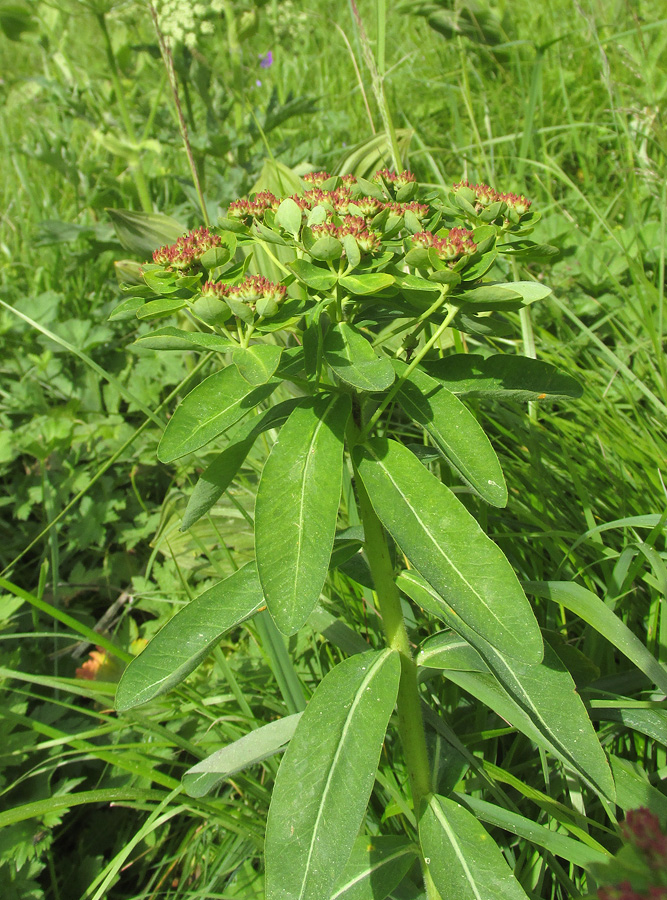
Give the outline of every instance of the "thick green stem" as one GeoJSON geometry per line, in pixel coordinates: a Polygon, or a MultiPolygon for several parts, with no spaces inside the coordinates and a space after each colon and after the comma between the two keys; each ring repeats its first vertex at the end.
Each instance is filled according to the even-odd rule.
{"type": "MultiPolygon", "coordinates": [[[[119,112],[128,138],[133,144],[138,145],[138,136],[131,119],[127,106],[115,55],[108,30],[104,13],[98,13],[97,20],[103,36],[109,68],[109,72],[114,91],[119,112]]],[[[147,183],[140,163],[138,146],[137,147],[137,160],[132,169],[135,183],[142,208],[145,212],[152,213],[153,208],[147,183]]]]}
{"type": "MultiPolygon", "coordinates": [[[[418,818],[421,802],[432,792],[431,777],[417,678],[417,668],[411,652],[385,531],[375,512],[361,480],[357,474],[356,483],[361,519],[364,530],[364,544],[375,586],[375,594],[388,646],[400,653],[401,675],[397,700],[399,733],[407,767],[414,812],[418,818]]],[[[421,860],[428,900],[440,900],[424,860],[421,860]]]]}

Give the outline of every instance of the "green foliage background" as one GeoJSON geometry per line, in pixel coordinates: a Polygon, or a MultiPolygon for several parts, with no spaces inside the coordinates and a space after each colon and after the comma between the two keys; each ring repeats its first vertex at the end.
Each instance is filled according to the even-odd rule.
{"type": "MultiPolygon", "coordinates": [[[[199,376],[196,357],[131,348],[136,323],[108,318],[132,264],[145,258],[122,247],[107,209],[141,209],[143,179],[155,208],[188,227],[200,224],[200,214],[150,17],[143,3],[41,2],[0,3],[0,301],[0,477],[3,483],[0,564],[4,577],[37,599],[37,605],[4,584],[0,615],[0,791],[0,869],[7,898],[262,897],[260,849],[276,758],[231,780],[216,797],[197,800],[173,793],[193,762],[286,710],[253,630],[237,629],[179,691],[142,710],[117,716],[111,713],[112,683],[70,680],[93,646],[74,648],[82,635],[64,615],[91,629],[106,614],[107,635],[128,654],[196,594],[253,555],[247,519],[271,437],[258,441],[239,480],[209,517],[184,534],[178,530],[191,486],[185,465],[157,466],[154,455],[168,412],[199,376]]],[[[667,373],[664,352],[666,20],[660,2],[428,3],[389,4],[386,35],[376,33],[376,3],[359,3],[406,160],[422,181],[444,186],[464,176],[531,196],[544,215],[537,238],[560,248],[546,276],[556,295],[533,311],[537,356],[576,376],[585,387],[582,400],[540,408],[532,425],[523,405],[474,404],[500,455],[511,494],[507,509],[470,508],[507,554],[522,581],[571,580],[601,596],[663,664],[667,658],[665,538],[667,373]]],[[[354,19],[348,5],[270,0],[260,5],[233,3],[192,50],[176,48],[175,61],[184,113],[212,222],[233,199],[276,177],[272,159],[300,173],[314,168],[367,174],[386,161],[387,149],[354,19]],[[258,64],[269,49],[274,57],[270,69],[258,64]]],[[[568,645],[577,682],[608,694],[610,704],[592,710],[602,743],[634,772],[638,805],[651,801],[664,816],[666,710],[643,705],[659,699],[644,676],[578,617],[536,601],[541,624],[568,645]]],[[[536,754],[466,692],[451,683],[438,698],[466,748],[500,781],[522,815],[614,852],[619,840],[579,803],[576,785],[564,785],[562,800],[582,813],[577,822],[566,818],[536,754]]],[[[579,869],[498,828],[494,833],[533,897],[579,897],[592,887],[579,869]]],[[[313,686],[353,646],[354,632],[334,631],[325,610],[289,643],[303,683],[313,686]]],[[[387,748],[369,818],[389,835],[398,831],[400,757],[387,748]]],[[[377,639],[378,621],[344,576],[333,574],[329,595],[343,603],[350,628],[377,639]]],[[[515,333],[497,343],[501,350],[521,346],[518,316],[515,333]]],[[[457,762],[444,767],[457,782],[457,762]]]]}

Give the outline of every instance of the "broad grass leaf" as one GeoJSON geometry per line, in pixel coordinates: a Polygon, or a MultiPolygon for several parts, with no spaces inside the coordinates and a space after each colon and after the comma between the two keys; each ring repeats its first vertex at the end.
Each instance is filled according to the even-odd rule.
{"type": "Polygon", "coordinates": [[[267,900],[321,900],[329,897],[349,857],[362,822],[373,785],[388,722],[396,701],[400,676],[400,661],[397,652],[388,650],[373,651],[349,658],[330,671],[317,688],[304,713],[282,761],[276,780],[268,816],[265,848],[267,900]]]}
{"type": "MultiPolygon", "coordinates": [[[[552,400],[580,397],[583,393],[581,385],[573,378],[546,362],[509,354],[498,354],[486,357],[474,354],[454,354],[440,360],[425,362],[424,366],[427,372],[449,390],[458,395],[483,396],[520,401],[535,400],[552,400]]],[[[481,322],[491,321],[484,318],[481,322]]]]}
{"type": "Polygon", "coordinates": [[[606,604],[597,595],[580,585],[570,582],[530,582],[525,585],[525,589],[530,593],[549,599],[569,609],[602,635],[640,669],[662,692],[667,693],[667,670],[647,649],[642,642],[606,604]]]}
{"type": "Polygon", "coordinates": [[[574,680],[555,652],[548,644],[544,648],[544,663],[538,664],[520,662],[499,652],[470,628],[466,627],[454,610],[421,578],[412,572],[404,572],[399,579],[399,586],[415,602],[459,633],[470,645],[469,650],[453,653],[455,669],[449,670],[447,658],[452,651],[449,635],[432,637],[425,642],[424,655],[420,655],[420,664],[446,669],[449,678],[479,699],[514,726],[556,756],[601,794],[613,801],[615,794],[614,782],[607,759],[583,702],[576,691],[574,680]],[[468,671],[462,671],[458,656],[468,663],[468,671]],[[441,639],[440,653],[435,652],[441,639]],[[475,666],[475,654],[480,662],[475,666]]]}
{"type": "Polygon", "coordinates": [[[432,878],[443,900],[486,900],[491,897],[495,900],[527,900],[527,895],[513,875],[501,851],[486,830],[470,812],[453,800],[434,795],[422,813],[419,822],[419,835],[421,848],[432,878]]]}
{"type": "Polygon", "coordinates": [[[342,875],[337,881],[335,890],[331,895],[331,900],[384,900],[399,884],[417,858],[418,850],[414,843],[403,837],[395,836],[377,836],[361,835],[356,841],[349,859],[342,875]]]}
{"type": "Polygon", "coordinates": [[[183,784],[187,794],[192,797],[203,797],[223,780],[274,755],[283,749],[291,739],[301,717],[301,713],[296,713],[268,723],[254,730],[209,756],[185,772],[183,776],[183,784]]]}
{"type": "Polygon", "coordinates": [[[265,604],[255,564],[250,562],[228,578],[215,585],[193,600],[163,626],[146,647],[129,665],[123,674],[116,693],[116,708],[121,711],[133,708],[165,693],[183,681],[203,660],[227,631],[249,618],[265,604]]]}
{"type": "Polygon", "coordinates": [[[642,807],[647,807],[663,821],[667,821],[667,796],[650,783],[646,772],[636,763],[610,754],[609,758],[616,785],[617,804],[625,811],[642,807]]]}
{"type": "Polygon", "coordinates": [[[209,511],[232,482],[242,465],[259,434],[269,429],[281,426],[295,408],[303,401],[299,397],[279,403],[239,426],[230,437],[230,443],[213,461],[200,476],[190,496],[182,521],[181,531],[185,531],[209,511]]]}
{"type": "Polygon", "coordinates": [[[226,430],[270,395],[278,385],[277,381],[257,387],[250,385],[241,375],[236,366],[232,365],[209,376],[189,393],[176,409],[166,428],[159,445],[157,454],[160,461],[166,463],[198,450],[226,430]]]}
{"type": "Polygon", "coordinates": [[[357,329],[342,321],[331,327],[327,333],[324,342],[324,356],[327,363],[341,380],[360,390],[372,392],[383,391],[393,383],[395,377],[391,362],[386,358],[378,358],[369,342],[357,329]]]}
{"type": "Polygon", "coordinates": [[[531,608],[508,561],[502,552],[484,533],[477,522],[450,490],[431,474],[408,449],[394,441],[375,439],[354,450],[358,471],[380,520],[413,565],[456,611],[464,623],[504,654],[528,662],[538,662],[542,657],[542,637],[531,608]]]}
{"type": "Polygon", "coordinates": [[[250,384],[254,386],[259,386],[267,383],[278,368],[283,348],[274,344],[256,344],[246,348],[238,346],[234,351],[232,357],[233,361],[243,378],[250,384]]]}
{"type": "MultiPolygon", "coordinates": [[[[499,460],[486,434],[473,415],[455,395],[428,375],[416,368],[401,385],[397,397],[407,414],[426,429],[438,448],[464,480],[486,501],[496,507],[504,507],[507,502],[507,488],[499,460]]],[[[407,365],[394,359],[393,364],[399,377],[406,371],[407,365]]]]}
{"type": "Polygon", "coordinates": [[[604,863],[611,858],[610,854],[604,853],[579,841],[545,827],[526,817],[470,795],[456,792],[453,796],[457,801],[479,820],[509,832],[547,850],[557,856],[587,870],[594,864],[604,863]]]}
{"type": "Polygon", "coordinates": [[[293,634],[303,625],[317,603],[327,575],[335,534],[342,483],[344,432],[352,406],[348,395],[332,395],[316,399],[311,405],[298,407],[289,417],[264,467],[258,489],[255,513],[255,534],[257,565],[269,610],[278,628],[285,634],[293,634]]]}
{"type": "Polygon", "coordinates": [[[172,217],[158,213],[151,213],[122,209],[106,208],[111,219],[119,241],[124,248],[143,257],[148,257],[155,250],[164,245],[173,243],[188,230],[172,217]]]}

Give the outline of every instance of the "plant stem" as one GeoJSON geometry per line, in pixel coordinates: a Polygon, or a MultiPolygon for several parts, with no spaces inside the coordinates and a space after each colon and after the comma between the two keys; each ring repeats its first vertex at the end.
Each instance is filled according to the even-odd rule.
{"type": "Polygon", "coordinates": [[[199,175],[190,143],[188,130],[181,106],[177,79],[171,49],[165,37],[160,28],[157,12],[153,5],[149,4],[150,13],[154,24],[163,61],[166,71],[176,111],[181,136],[188,160],[204,223],[206,227],[210,227],[210,222],[199,175]]]}
{"type": "MultiPolygon", "coordinates": [[[[128,110],[116,59],[108,30],[104,13],[98,13],[96,17],[103,36],[111,80],[119,111],[127,136],[132,144],[138,145],[138,137],[128,110]]],[[[149,213],[153,213],[153,207],[147,183],[141,166],[138,146],[136,164],[132,167],[133,175],[139,198],[143,211],[149,213]]]]}
{"type": "MultiPolygon", "coordinates": [[[[356,482],[360,513],[364,531],[364,545],[372,573],[378,607],[380,612],[387,645],[399,653],[401,664],[401,674],[397,701],[399,733],[407,767],[414,812],[418,820],[421,802],[432,792],[431,777],[417,678],[417,667],[412,656],[385,532],[383,527],[375,512],[361,480],[357,473],[356,482]]],[[[440,900],[425,862],[422,858],[422,867],[428,900],[440,900]]]]}

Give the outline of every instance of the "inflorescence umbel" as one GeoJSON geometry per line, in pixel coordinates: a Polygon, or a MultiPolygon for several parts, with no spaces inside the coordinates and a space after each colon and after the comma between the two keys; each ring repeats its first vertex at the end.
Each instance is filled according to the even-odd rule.
{"type": "MultiPolygon", "coordinates": [[[[267,189],[231,202],[217,229],[199,228],[156,250],[143,272],[147,284],[158,296],[170,298],[136,313],[141,318],[156,318],[182,309],[199,322],[236,340],[240,338],[240,329],[267,330],[269,318],[275,320],[269,331],[281,325],[288,331],[315,303],[334,297],[338,316],[345,318],[346,304],[377,302],[386,308],[414,314],[414,306],[433,298],[426,291],[455,295],[475,286],[492,265],[499,251],[497,238],[503,235],[506,248],[513,237],[528,234],[538,217],[527,198],[466,181],[457,182],[448,193],[419,184],[414,173],[380,169],[369,180],[350,174],[339,176],[322,171],[304,175],[302,190],[282,198],[267,189]],[[275,262],[259,275],[257,245],[275,262]],[[282,262],[275,256],[276,245],[290,247],[295,259],[282,262]]],[[[472,321],[476,310],[469,310],[468,321],[472,321]]]]}

